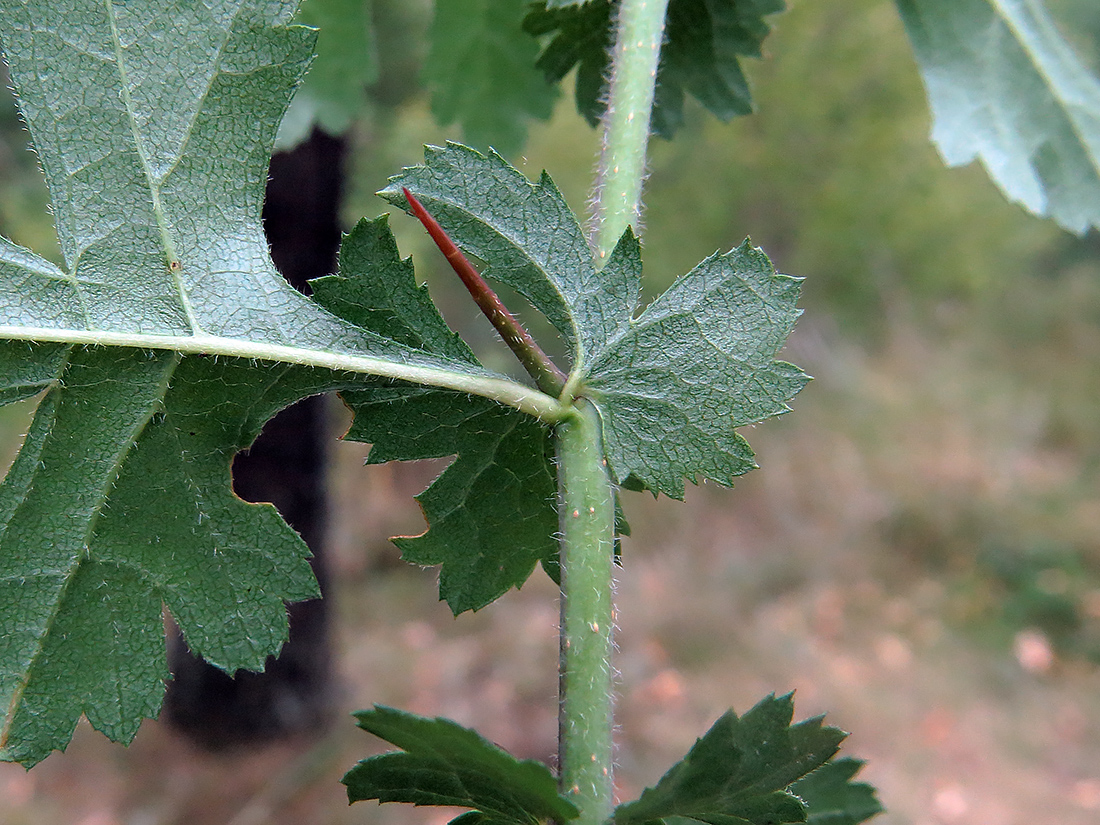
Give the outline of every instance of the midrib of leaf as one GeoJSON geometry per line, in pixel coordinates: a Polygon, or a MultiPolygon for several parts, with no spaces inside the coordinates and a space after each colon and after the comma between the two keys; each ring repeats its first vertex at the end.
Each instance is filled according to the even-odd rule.
{"type": "MultiPolygon", "coordinates": [[[[1034,38],[1030,37],[1026,26],[1021,26],[1017,14],[1011,13],[1005,0],[988,0],[997,18],[1002,20],[1005,26],[1010,29],[1037,73],[1046,80],[1054,98],[1062,109],[1073,133],[1083,147],[1091,149],[1087,136],[1080,129],[1076,118],[1072,117],[1071,110],[1060,93],[1066,84],[1048,73],[1039,56],[1039,50],[1035,47],[1034,38]]],[[[1051,35],[1050,44],[1061,44],[1061,36],[1050,31],[1049,20],[1046,16],[1033,14],[1030,18],[1035,25],[1044,29],[1046,33],[1051,35]]],[[[1092,159],[1100,176],[1100,158],[1093,156],[1092,159]]]]}
{"type": "MultiPolygon", "coordinates": [[[[83,553],[74,558],[65,575],[64,582],[45,623],[43,632],[39,634],[35,651],[30,658],[24,672],[24,676],[14,691],[5,716],[4,728],[0,735],[0,746],[6,745],[10,726],[15,719],[14,709],[21,703],[23,695],[62,607],[66,604],[66,594],[75,579],[75,573],[82,563],[90,558],[89,551],[91,540],[105,504],[118,477],[122,466],[136,442],[139,435],[159,408],[157,404],[150,404],[146,415],[134,424],[126,449],[119,451],[109,473],[105,473],[98,498],[99,503],[89,519],[83,542],[83,553]]],[[[159,395],[163,398],[182,356],[177,353],[174,366],[163,371],[159,395]]]]}
{"type": "MultiPolygon", "coordinates": [[[[122,98],[130,129],[148,186],[153,205],[153,210],[174,284],[190,327],[197,334],[203,331],[192,308],[180,275],[179,258],[162,208],[159,185],[153,173],[135,116],[128,75],[117,25],[117,18],[112,0],[104,0],[111,29],[112,43],[121,83],[122,98]]],[[[201,96],[204,101],[209,92],[211,80],[217,75],[225,45],[236,21],[236,14],[231,24],[226,28],[217,52],[218,56],[208,76],[206,87],[201,96]]],[[[169,175],[182,156],[189,139],[194,122],[192,118],[175,160],[168,168],[169,175]]],[[[201,102],[195,111],[201,111],[201,102]]]]}
{"type": "Polygon", "coordinates": [[[53,342],[95,346],[113,346],[172,351],[187,355],[206,355],[235,357],[317,367],[394,379],[481,396],[517,409],[548,423],[555,423],[565,414],[563,406],[555,399],[537,390],[509,379],[477,375],[362,355],[356,355],[201,334],[178,336],[90,330],[77,330],[15,326],[0,326],[0,338],[41,342],[53,342]]]}

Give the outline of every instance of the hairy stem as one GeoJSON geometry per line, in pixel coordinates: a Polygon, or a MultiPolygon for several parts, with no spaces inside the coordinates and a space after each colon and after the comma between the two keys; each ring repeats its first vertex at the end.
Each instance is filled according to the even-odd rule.
{"type": "Polygon", "coordinates": [[[613,618],[612,573],[614,550],[614,497],[604,457],[599,416],[592,405],[581,399],[575,408],[575,414],[558,425],[556,432],[558,464],[562,579],[560,655],[560,753],[562,789],[581,810],[576,825],[602,825],[613,809],[612,748],[613,669],[611,663],[613,618]]]}
{"type": "Polygon", "coordinates": [[[430,214],[408,188],[403,187],[402,191],[414,214],[422,224],[465,286],[479,308],[534,381],[539,390],[551,396],[559,396],[566,382],[566,377],[538,345],[523,326],[507,309],[496,294],[436,220],[430,214]]]}
{"type": "MultiPolygon", "coordinates": [[[[562,791],[569,794],[580,810],[578,825],[604,825],[614,808],[612,773],[613,735],[612,597],[615,536],[614,495],[604,455],[598,411],[582,397],[575,402],[575,415],[556,425],[562,577],[559,741],[562,791]]],[[[658,63],[668,0],[621,0],[612,65],[609,106],[603,122],[603,141],[594,199],[594,242],[601,261],[607,257],[628,225],[638,226],[646,151],[658,63]]]]}
{"type": "Polygon", "coordinates": [[[608,104],[602,124],[602,150],[597,172],[593,218],[594,242],[599,260],[605,260],[629,225],[640,235],[641,197],[657,70],[663,37],[668,0],[623,0],[618,13],[616,41],[613,52],[608,104]]]}

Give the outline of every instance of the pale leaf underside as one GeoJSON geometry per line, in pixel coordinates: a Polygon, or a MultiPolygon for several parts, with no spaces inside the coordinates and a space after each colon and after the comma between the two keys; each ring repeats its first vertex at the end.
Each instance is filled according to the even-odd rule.
{"type": "Polygon", "coordinates": [[[477,364],[433,356],[354,325],[296,293],[273,269],[259,220],[268,161],[277,125],[311,57],[312,32],[287,26],[295,3],[231,0],[201,4],[0,1],[0,41],[51,195],[63,262],[58,266],[0,239],[0,361],[4,401],[47,389],[20,455],[0,491],[0,701],[5,709],[0,757],[32,764],[66,743],[80,712],[111,737],[125,741],[159,705],[165,675],[161,607],[166,604],[194,649],[226,669],[259,668],[286,636],[285,602],[317,594],[304,545],[269,506],[246,505],[231,494],[229,468],[234,453],[251,442],[268,416],[302,396],[363,383],[330,368],[341,363],[403,374],[412,365],[459,377],[488,375],[477,364]],[[181,357],[180,352],[235,354],[331,367],[325,370],[211,357],[181,357]]]}
{"type": "Polygon", "coordinates": [[[534,185],[495,154],[485,155],[454,144],[428,148],[424,165],[405,169],[381,194],[396,205],[407,206],[401,187],[416,195],[462,250],[485,263],[483,274],[515,288],[549,319],[574,349],[572,386],[595,402],[602,416],[606,454],[615,480],[681,498],[685,479],[707,477],[724,484],[755,466],[752,451],[734,429],[787,411],[787,403],[809,379],[800,370],[775,358],[798,317],[799,280],[777,274],[765,254],[747,243],[728,253],[711,257],[685,275],[635,319],[642,270],[639,243],[628,231],[602,269],[596,272],[585,236],[547,174],[534,185]]]}
{"type": "Polygon", "coordinates": [[[1078,234],[1100,225],[1100,80],[1089,73],[1037,0],[896,0],[922,71],[934,117],[933,139],[948,165],[962,165],[978,159],[1008,198],[1078,234]]]}

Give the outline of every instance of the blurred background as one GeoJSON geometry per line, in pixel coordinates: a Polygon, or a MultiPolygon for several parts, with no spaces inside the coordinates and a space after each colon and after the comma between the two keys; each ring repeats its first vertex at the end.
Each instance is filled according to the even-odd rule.
{"type": "MultiPolygon", "coordinates": [[[[798,716],[820,715],[852,733],[845,752],[869,761],[861,776],[879,788],[883,825],[1094,825],[1100,821],[1100,235],[1076,238],[1004,201],[980,168],[946,170],[928,140],[929,116],[915,63],[893,4],[880,0],[800,1],[775,19],[765,60],[747,63],[759,113],[725,126],[688,102],[685,127],[674,141],[653,143],[645,237],[646,288],[652,296],[704,257],[751,236],[784,272],[805,277],[802,319],[783,356],[816,376],[785,417],[746,432],[761,465],[731,491],[708,485],[690,489],[684,502],[624,494],[632,531],[619,573],[619,766],[617,778],[624,799],[653,783],[727,707],[744,711],[767,693],[795,690],[798,716]]],[[[254,750],[206,753],[159,722],[147,722],[129,750],[112,744],[81,723],[71,747],[31,771],[0,764],[0,823],[114,825],[446,822],[449,811],[363,804],[348,809],[339,778],[356,760],[380,749],[345,713],[378,702],[469,724],[517,755],[549,760],[556,748],[556,589],[542,573],[480,613],[455,617],[436,599],[434,571],[405,566],[386,537],[423,531],[415,496],[446,462],[363,468],[364,444],[333,446],[331,544],[338,680],[336,720],[329,730],[254,750]]],[[[375,5],[380,70],[369,114],[352,132],[345,223],[385,211],[373,193],[401,168],[422,159],[421,144],[462,136],[437,126],[418,81],[430,4],[389,0],[375,5]]],[[[0,117],[0,234],[57,258],[46,196],[11,104],[5,99],[0,117]]],[[[531,178],[546,168],[578,213],[585,207],[598,140],[563,94],[549,122],[534,124],[518,164],[531,178]]],[[[391,225],[453,325],[497,368],[509,361],[416,223],[396,214],[391,225]]],[[[1100,7],[1092,0],[1047,1],[1090,65],[1100,68],[1100,7]]],[[[17,405],[0,410],[4,452],[14,454],[32,409],[17,405]]],[[[347,425],[345,412],[332,403],[333,434],[347,425]]]]}

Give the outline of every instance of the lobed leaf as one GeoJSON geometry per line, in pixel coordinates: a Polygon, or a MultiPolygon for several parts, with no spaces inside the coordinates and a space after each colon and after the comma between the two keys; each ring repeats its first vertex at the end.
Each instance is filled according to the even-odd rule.
{"type": "Polygon", "coordinates": [[[807,822],[806,805],[787,790],[789,786],[827,762],[835,754],[846,733],[822,725],[820,716],[792,725],[793,703],[790,696],[767,697],[740,718],[729,710],[695,744],[684,759],[671,768],[654,787],[646,789],[638,800],[619,805],[612,816],[616,825],[688,825],[691,821],[712,825],[773,825],[807,822]]]}
{"type": "Polygon", "coordinates": [[[314,31],[289,25],[295,0],[221,0],[213,4],[112,3],[0,0],[0,37],[20,105],[47,180],[64,264],[60,268],[0,238],[0,337],[97,343],[125,334],[148,337],[190,338],[192,350],[208,339],[231,339],[308,351],[379,357],[398,363],[431,364],[459,371],[464,365],[428,357],[337,318],[289,286],[272,266],[260,219],[271,147],[290,97],[311,59],[314,31]]]}
{"type": "Polygon", "coordinates": [[[110,737],[125,741],[159,706],[165,677],[162,604],[174,615],[192,649],[227,670],[260,668],[286,637],[285,603],[317,594],[304,545],[269,506],[247,505],[231,493],[229,468],[234,453],[250,444],[267,418],[299,397],[365,383],[338,371],[179,354],[214,347],[305,363],[334,353],[400,371],[414,365],[439,367],[450,375],[488,375],[473,361],[430,354],[343,320],[290,288],[272,267],[259,217],[275,128],[311,57],[312,32],[287,25],[296,4],[290,0],[233,0],[188,4],[0,0],[0,41],[50,190],[63,260],[59,266],[0,238],[0,402],[45,392],[27,440],[0,490],[0,702],[5,709],[0,758],[32,764],[66,743],[81,712],[110,737]]]}
{"type": "Polygon", "coordinates": [[[403,749],[362,760],[343,777],[350,803],[372,798],[384,802],[408,802],[418,805],[460,806],[474,809],[453,820],[452,824],[540,825],[550,820],[563,824],[579,815],[574,805],[558,793],[556,779],[544,764],[530,760],[520,761],[472,731],[444,718],[427,719],[379,705],[355,714],[360,727],[403,749]]]}
{"type": "MultiPolygon", "coordinates": [[[[367,463],[458,456],[438,479],[418,499],[431,528],[422,536],[396,539],[406,561],[423,565],[441,565],[440,595],[456,614],[485,606],[511,588],[523,585],[538,562],[551,566],[557,559],[556,481],[548,430],[530,417],[486,399],[433,388],[377,382],[375,386],[342,394],[356,417],[345,438],[373,444],[367,463]]],[[[423,287],[416,286],[411,261],[401,260],[384,216],[371,222],[363,221],[345,238],[340,255],[340,275],[313,281],[314,297],[323,305],[355,323],[417,348],[476,364],[471,350],[445,325],[423,287]]]]}
{"type": "MultiPolygon", "coordinates": [[[[762,42],[771,30],[764,17],[785,10],[784,0],[670,0],[667,12],[665,41],[662,50],[650,128],[659,136],[670,139],[683,123],[684,95],[691,94],[711,113],[723,121],[752,112],[751,94],[739,61],[743,56],[761,57],[762,42]]],[[[575,93],[577,109],[593,126],[598,122],[606,106],[612,36],[611,20],[617,7],[615,0],[594,0],[583,5],[545,2],[535,6],[528,14],[523,27],[534,36],[553,35],[537,61],[551,83],[561,80],[578,65],[575,93]]]]}
{"type": "Polygon", "coordinates": [[[735,429],[781,413],[809,378],[793,365],[773,359],[798,319],[799,279],[777,274],[764,253],[745,242],[736,250],[709,258],[679,280],[634,320],[642,268],[638,240],[628,231],[599,272],[578,223],[547,174],[534,185],[501,158],[452,144],[444,148],[428,147],[425,165],[406,169],[380,194],[397,205],[407,205],[401,190],[404,186],[426,205],[457,245],[486,264],[484,274],[516,289],[541,311],[574,347],[573,393],[590,398],[600,411],[608,463],[615,482],[682,498],[685,478],[707,477],[724,484],[755,467],[752,450],[735,429]]]}
{"type": "Polygon", "coordinates": [[[978,159],[1006,196],[1039,216],[1049,216],[1069,230],[1082,235],[1091,226],[1100,228],[1100,81],[1091,74],[1059,33],[1041,3],[1028,0],[896,0],[917,58],[934,116],[932,138],[948,166],[964,165],[978,159]]]}
{"type": "MultiPolygon", "coordinates": [[[[684,477],[694,480],[699,473],[724,485],[756,466],[751,449],[735,428],[786,412],[788,402],[810,379],[795,366],[774,359],[798,318],[799,279],[778,275],[764,253],[746,242],[731,252],[710,257],[674,283],[600,353],[591,366],[580,391],[595,403],[603,420],[605,448],[613,477],[620,482],[636,482],[654,491],[682,498],[684,477]]],[[[641,267],[637,242],[628,232],[608,266],[641,267]]]]}
{"type": "MultiPolygon", "coordinates": [[[[54,366],[53,382],[40,403],[24,446],[0,488],[0,696],[5,708],[0,758],[32,765],[67,742],[81,713],[98,729],[117,741],[130,741],[143,717],[156,716],[167,676],[161,611],[164,604],[179,624],[193,650],[227,670],[258,669],[286,638],[285,602],[317,596],[317,586],[306,560],[309,550],[270,505],[249,505],[232,494],[229,470],[233,454],[253,441],[268,417],[298,398],[352,383],[329,372],[289,366],[261,367],[243,360],[203,358],[117,348],[74,348],[6,343],[43,369],[54,366]]],[[[7,386],[34,386],[21,375],[7,386]]]]}

